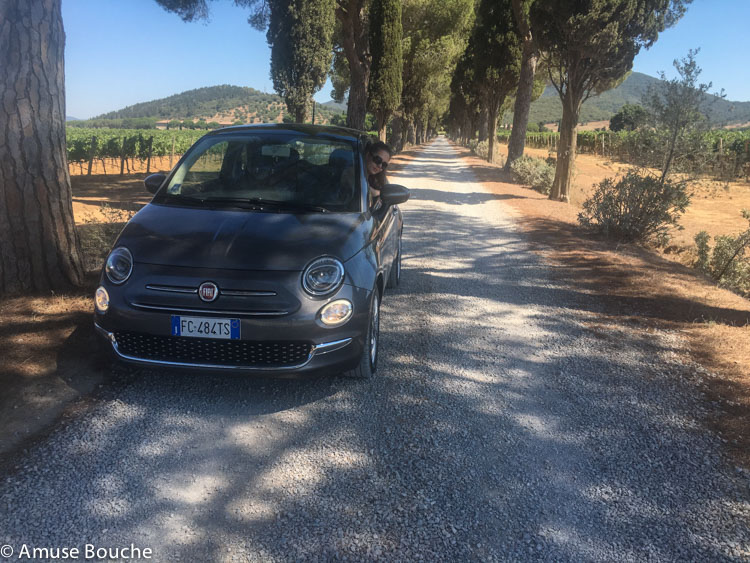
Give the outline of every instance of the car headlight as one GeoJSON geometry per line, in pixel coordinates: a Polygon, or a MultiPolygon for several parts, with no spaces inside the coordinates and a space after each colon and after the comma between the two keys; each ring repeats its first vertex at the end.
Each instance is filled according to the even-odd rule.
{"type": "Polygon", "coordinates": [[[100,286],[96,289],[95,298],[95,304],[97,311],[101,313],[105,313],[108,309],[109,305],[109,297],[108,293],[104,287],[100,286]]]}
{"type": "Polygon", "coordinates": [[[128,249],[124,247],[118,247],[111,252],[108,257],[105,266],[105,271],[108,279],[114,284],[122,284],[128,279],[132,272],[133,266],[133,260],[132,255],[128,249]]]}
{"type": "Polygon", "coordinates": [[[338,299],[324,306],[320,311],[320,321],[327,326],[333,327],[335,326],[339,326],[345,323],[351,318],[353,310],[352,304],[349,300],[343,299],[338,299]]]}
{"type": "Polygon", "coordinates": [[[305,291],[311,295],[316,297],[328,295],[336,291],[340,286],[343,281],[345,272],[343,265],[338,259],[331,257],[322,257],[313,261],[305,270],[302,277],[302,284],[305,291]]]}

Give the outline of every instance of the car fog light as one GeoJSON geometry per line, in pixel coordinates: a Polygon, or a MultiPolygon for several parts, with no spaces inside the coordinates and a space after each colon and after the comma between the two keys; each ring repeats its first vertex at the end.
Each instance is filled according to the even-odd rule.
{"type": "Polygon", "coordinates": [[[320,318],[321,322],[328,326],[337,326],[343,324],[348,321],[351,316],[353,311],[353,307],[351,302],[345,299],[339,299],[341,300],[336,300],[324,306],[320,311],[320,318]]]}
{"type": "Polygon", "coordinates": [[[105,313],[108,309],[110,300],[108,293],[105,288],[101,286],[97,288],[95,295],[95,304],[97,311],[101,313],[105,313]]]}

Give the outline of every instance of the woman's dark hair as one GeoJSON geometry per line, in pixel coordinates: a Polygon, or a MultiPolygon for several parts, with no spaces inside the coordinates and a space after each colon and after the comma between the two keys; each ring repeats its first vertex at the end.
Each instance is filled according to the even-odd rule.
{"type": "MultiPolygon", "coordinates": [[[[368,144],[365,149],[366,155],[372,156],[381,151],[387,152],[390,157],[394,156],[392,150],[388,144],[378,140],[368,144]]],[[[376,175],[368,175],[368,183],[375,188],[380,188],[388,183],[386,177],[385,170],[381,169],[376,175]]]]}
{"type": "Polygon", "coordinates": [[[389,145],[384,142],[378,140],[374,142],[369,143],[366,148],[366,152],[371,155],[373,155],[379,151],[384,151],[388,153],[390,157],[394,156],[392,150],[389,145]]]}

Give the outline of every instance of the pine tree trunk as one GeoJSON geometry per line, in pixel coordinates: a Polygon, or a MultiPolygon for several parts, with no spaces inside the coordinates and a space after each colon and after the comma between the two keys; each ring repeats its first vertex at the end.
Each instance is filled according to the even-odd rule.
{"type": "Polygon", "coordinates": [[[416,136],[416,131],[414,122],[411,119],[408,123],[407,132],[407,142],[412,145],[414,145],[417,143],[416,136]]]}
{"type": "Polygon", "coordinates": [[[378,137],[381,142],[386,142],[386,130],[389,117],[390,119],[391,112],[386,111],[382,112],[377,112],[377,119],[378,137]]]}
{"type": "Polygon", "coordinates": [[[0,178],[0,294],[5,295],[27,291],[43,291],[79,285],[83,279],[83,268],[73,214],[71,189],[67,163],[65,131],[64,52],[65,39],[61,13],[61,0],[1,0],[0,5],[0,101],[0,178]]]}
{"type": "Polygon", "coordinates": [[[487,160],[490,164],[494,162],[494,151],[495,141],[497,137],[497,122],[499,110],[499,104],[495,105],[494,102],[488,109],[488,119],[487,123],[488,129],[488,155],[487,160]]]}
{"type": "Polygon", "coordinates": [[[396,153],[400,152],[403,148],[403,137],[404,123],[403,118],[397,115],[392,122],[392,131],[391,146],[396,153]]]}
{"type": "Polygon", "coordinates": [[[525,141],[532,94],[537,61],[537,55],[530,37],[523,44],[522,58],[519,81],[514,108],[513,124],[508,146],[508,156],[505,166],[506,170],[510,170],[510,164],[523,155],[525,147],[525,141]]]}
{"type": "Polygon", "coordinates": [[[577,126],[581,103],[581,96],[575,96],[569,88],[563,102],[563,114],[560,129],[560,138],[558,147],[556,172],[549,198],[568,203],[570,186],[572,182],[577,141],[577,126]]]}
{"type": "Polygon", "coordinates": [[[350,74],[350,84],[348,96],[347,115],[347,126],[355,129],[362,130],[365,123],[370,70],[369,47],[369,40],[363,23],[365,8],[365,0],[350,0],[341,2],[336,11],[336,16],[339,20],[342,29],[341,44],[348,63],[350,74]]]}
{"type": "Polygon", "coordinates": [[[349,90],[347,110],[347,127],[363,131],[365,123],[367,98],[367,81],[363,73],[360,68],[359,77],[355,79],[355,72],[352,72],[352,82],[349,90]]]}
{"type": "Polygon", "coordinates": [[[486,104],[482,108],[480,114],[478,132],[478,142],[482,142],[487,140],[488,136],[489,111],[489,110],[486,104]]]}

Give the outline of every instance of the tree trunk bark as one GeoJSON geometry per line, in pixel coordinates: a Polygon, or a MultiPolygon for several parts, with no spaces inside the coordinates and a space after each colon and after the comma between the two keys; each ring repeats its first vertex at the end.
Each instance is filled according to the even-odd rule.
{"type": "Polygon", "coordinates": [[[339,7],[336,11],[336,15],[340,22],[342,31],[341,44],[349,66],[350,74],[350,83],[347,108],[347,126],[359,130],[364,129],[367,103],[367,95],[370,71],[369,44],[368,36],[363,25],[364,11],[364,0],[349,0],[345,6],[339,7]]]}
{"type": "Polygon", "coordinates": [[[478,142],[482,142],[487,140],[488,136],[489,120],[489,108],[484,104],[480,113],[479,121],[478,134],[478,142]]]}
{"type": "Polygon", "coordinates": [[[396,153],[400,152],[403,148],[403,118],[397,115],[396,115],[392,121],[392,136],[390,140],[391,146],[396,153]]]}
{"type": "Polygon", "coordinates": [[[487,161],[490,163],[494,163],[494,153],[495,141],[497,137],[497,122],[499,110],[499,104],[492,103],[488,109],[488,120],[487,124],[489,132],[488,139],[488,154],[487,161]]]}
{"type": "Polygon", "coordinates": [[[65,39],[61,11],[61,0],[1,0],[0,7],[0,121],[3,125],[0,129],[0,294],[5,295],[28,291],[45,291],[82,284],[83,268],[72,208],[72,196],[67,161],[65,133],[64,46],[65,39]]]}
{"type": "Polygon", "coordinates": [[[537,61],[537,55],[530,35],[528,40],[524,41],[519,81],[514,108],[514,114],[512,130],[508,146],[508,155],[504,169],[509,170],[512,162],[523,155],[525,147],[525,140],[537,61]]]}
{"type": "Polygon", "coordinates": [[[415,125],[413,120],[409,120],[407,130],[407,142],[412,145],[416,145],[416,134],[415,125]]]}
{"type": "Polygon", "coordinates": [[[376,117],[377,121],[378,137],[381,142],[386,142],[386,130],[389,117],[390,119],[391,112],[378,112],[376,117]]]}
{"type": "Polygon", "coordinates": [[[307,108],[304,104],[297,107],[292,107],[288,105],[289,112],[295,114],[295,122],[301,124],[305,124],[307,117],[307,108]]]}
{"type": "Polygon", "coordinates": [[[367,99],[367,91],[369,79],[369,73],[365,74],[364,70],[359,67],[356,71],[352,68],[352,82],[349,91],[347,110],[347,127],[363,131],[365,123],[367,99]]]}
{"type": "Polygon", "coordinates": [[[582,95],[577,95],[568,86],[563,104],[563,114],[560,129],[560,139],[558,147],[556,170],[555,176],[549,198],[567,203],[570,201],[569,192],[573,174],[577,140],[577,126],[581,103],[582,95]]]}

